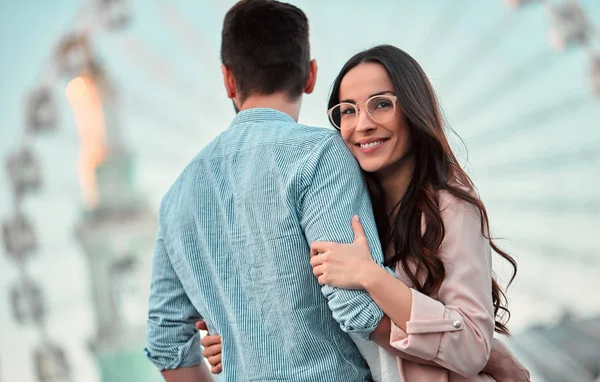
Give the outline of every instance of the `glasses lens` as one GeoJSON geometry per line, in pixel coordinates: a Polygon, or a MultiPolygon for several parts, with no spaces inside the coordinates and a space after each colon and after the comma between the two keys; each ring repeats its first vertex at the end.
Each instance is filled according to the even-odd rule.
{"type": "Polygon", "coordinates": [[[330,119],[333,125],[339,129],[349,128],[353,126],[355,121],[357,112],[355,105],[348,103],[341,103],[331,109],[330,114],[330,119]]]}
{"type": "Polygon", "coordinates": [[[386,96],[377,96],[370,99],[367,105],[367,109],[369,114],[374,121],[379,122],[386,122],[393,117],[395,110],[395,104],[393,98],[386,96]]]}

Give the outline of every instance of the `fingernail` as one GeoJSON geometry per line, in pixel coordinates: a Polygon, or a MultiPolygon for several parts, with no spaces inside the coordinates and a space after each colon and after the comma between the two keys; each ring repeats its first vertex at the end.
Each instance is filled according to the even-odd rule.
{"type": "Polygon", "coordinates": [[[358,215],[354,215],[353,217],[353,221],[354,220],[358,222],[359,220],[359,219],[358,215]]]}

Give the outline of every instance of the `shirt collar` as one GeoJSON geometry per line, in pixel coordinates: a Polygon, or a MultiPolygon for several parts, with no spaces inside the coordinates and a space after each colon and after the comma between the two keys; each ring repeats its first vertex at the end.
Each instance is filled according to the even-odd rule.
{"type": "Polygon", "coordinates": [[[252,108],[248,109],[244,109],[237,114],[233,120],[231,125],[233,126],[244,123],[261,122],[269,122],[276,121],[296,123],[292,117],[285,113],[274,109],[266,108],[252,108]]]}

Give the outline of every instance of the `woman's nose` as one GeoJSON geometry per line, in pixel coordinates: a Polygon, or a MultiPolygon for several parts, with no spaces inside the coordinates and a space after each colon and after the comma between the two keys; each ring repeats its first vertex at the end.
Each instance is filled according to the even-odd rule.
{"type": "Polygon", "coordinates": [[[376,124],[374,122],[367,113],[366,111],[363,111],[358,114],[358,118],[356,127],[356,131],[363,132],[364,132],[375,129],[376,128],[376,124]]]}

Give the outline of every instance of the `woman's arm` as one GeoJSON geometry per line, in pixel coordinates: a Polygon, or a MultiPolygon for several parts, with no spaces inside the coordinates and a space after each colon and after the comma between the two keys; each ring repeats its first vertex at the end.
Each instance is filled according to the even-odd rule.
{"type": "MultiPolygon", "coordinates": [[[[491,248],[481,229],[481,218],[476,207],[445,192],[440,194],[441,216],[444,224],[445,234],[438,254],[445,264],[446,274],[435,299],[412,289],[411,312],[410,319],[404,328],[400,325],[391,325],[391,345],[399,350],[416,357],[433,361],[441,366],[464,376],[472,376],[477,374],[487,365],[492,345],[494,330],[494,310],[492,300],[492,287],[491,248]]],[[[366,281],[366,287],[373,290],[373,299],[382,301],[382,310],[389,314],[394,312],[382,288],[390,282],[385,280],[378,282],[373,278],[366,281]]],[[[382,280],[382,274],[377,274],[378,278],[382,280]]]]}
{"type": "Polygon", "coordinates": [[[358,224],[353,222],[356,238],[353,244],[318,243],[313,249],[311,263],[320,283],[325,283],[345,288],[365,289],[379,306],[393,321],[390,344],[398,350],[410,356],[433,362],[447,369],[465,376],[476,375],[486,366],[491,348],[494,330],[494,315],[491,292],[491,251],[488,240],[482,235],[480,217],[476,207],[445,194],[439,201],[443,208],[441,213],[445,229],[445,234],[440,250],[440,256],[446,266],[446,276],[435,299],[409,288],[382,268],[369,261],[367,241],[358,224]]]}
{"type": "MultiPolygon", "coordinates": [[[[520,363],[508,348],[499,340],[494,338],[492,344],[489,360],[481,372],[487,374],[497,381],[530,382],[530,374],[526,367],[520,363]]],[[[405,360],[419,364],[437,367],[442,367],[434,362],[411,356],[391,346],[390,341],[391,323],[389,317],[385,316],[378,327],[371,335],[371,340],[376,343],[390,353],[405,360]]]]}
{"type": "Polygon", "coordinates": [[[180,368],[172,370],[164,370],[161,372],[166,382],[209,382],[213,381],[213,379],[204,363],[202,363],[195,366],[191,367],[180,368]]]}
{"type": "Polygon", "coordinates": [[[390,317],[384,316],[381,321],[379,326],[376,329],[371,335],[370,340],[374,342],[384,349],[388,352],[396,356],[412,362],[430,366],[441,367],[441,366],[432,361],[426,360],[411,356],[395,348],[390,344],[391,322],[390,317]]]}
{"type": "Polygon", "coordinates": [[[410,319],[412,307],[412,291],[402,281],[398,279],[381,267],[373,263],[368,263],[362,270],[361,282],[361,287],[368,292],[376,303],[392,321],[396,325],[406,332],[406,327],[407,323],[410,319]]]}

